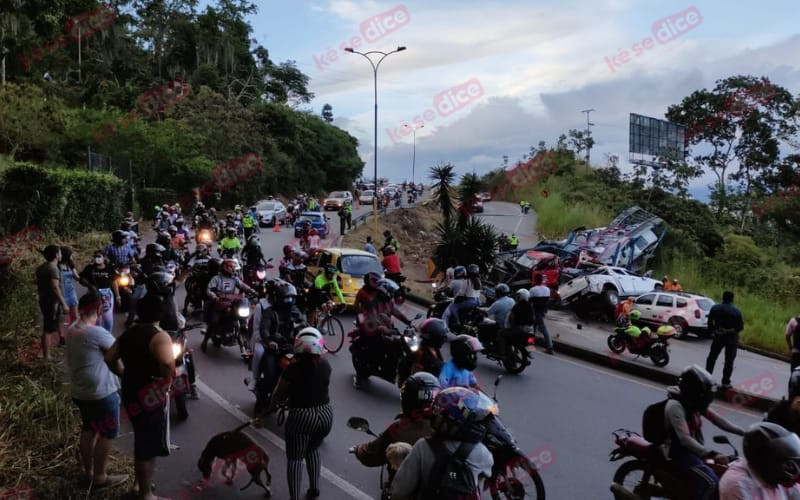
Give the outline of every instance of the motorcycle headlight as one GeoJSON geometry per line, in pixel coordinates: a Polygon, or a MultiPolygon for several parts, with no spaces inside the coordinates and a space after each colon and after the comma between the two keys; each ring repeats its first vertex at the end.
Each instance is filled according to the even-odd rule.
{"type": "Polygon", "coordinates": [[[173,356],[176,360],[177,359],[179,358],[182,352],[182,347],[179,343],[173,342],[172,345],[172,350],[173,356]]]}
{"type": "Polygon", "coordinates": [[[119,279],[118,284],[119,286],[126,287],[130,285],[130,278],[125,275],[121,275],[119,279]]]}
{"type": "Polygon", "coordinates": [[[241,318],[245,318],[249,316],[249,314],[250,310],[248,306],[240,306],[237,311],[238,316],[241,318]]]}
{"type": "Polygon", "coordinates": [[[266,272],[262,270],[257,270],[256,273],[256,275],[259,280],[263,280],[265,278],[266,274],[266,272]]]}

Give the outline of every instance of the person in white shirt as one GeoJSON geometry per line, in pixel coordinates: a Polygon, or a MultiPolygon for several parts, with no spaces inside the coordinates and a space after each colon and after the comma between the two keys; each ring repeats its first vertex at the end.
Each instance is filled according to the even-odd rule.
{"type": "Polygon", "coordinates": [[[537,273],[534,278],[534,285],[529,292],[531,301],[534,311],[534,326],[543,336],[545,340],[546,350],[547,354],[553,354],[553,344],[546,325],[545,319],[548,309],[551,292],[550,288],[546,284],[546,279],[545,274],[537,273]]]}

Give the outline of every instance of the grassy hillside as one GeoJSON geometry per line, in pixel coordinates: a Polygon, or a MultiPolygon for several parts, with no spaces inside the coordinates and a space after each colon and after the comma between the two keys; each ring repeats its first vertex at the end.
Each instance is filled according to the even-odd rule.
{"type": "MultiPolygon", "coordinates": [[[[619,181],[614,182],[601,171],[586,168],[584,164],[574,164],[560,169],[541,182],[536,182],[502,195],[497,198],[516,203],[523,199],[531,202],[537,214],[537,230],[542,238],[556,239],[565,237],[570,230],[578,226],[595,227],[604,226],[624,208],[636,204],[662,217],[669,225],[667,234],[653,262],[655,277],[666,275],[678,278],[685,290],[705,295],[719,302],[724,290],[733,290],[736,296],[735,303],[744,313],[746,326],[741,338],[743,344],[788,355],[784,334],[786,322],[800,312],[800,302],[792,292],[800,283],[800,269],[780,264],[772,249],[756,247],[751,239],[713,228],[706,221],[708,210],[697,202],[683,200],[661,193],[648,193],[635,186],[619,181]]],[[[490,182],[490,188],[495,188],[505,179],[496,175],[490,182]]]]}

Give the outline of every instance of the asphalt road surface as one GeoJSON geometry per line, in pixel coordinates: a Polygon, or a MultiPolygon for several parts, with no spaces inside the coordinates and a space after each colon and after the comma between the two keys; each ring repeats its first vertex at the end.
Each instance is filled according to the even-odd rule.
{"type": "MultiPolygon", "coordinates": [[[[612,447],[611,432],[620,427],[640,431],[642,410],[649,404],[661,400],[666,393],[663,386],[595,367],[565,356],[537,353],[531,365],[519,376],[505,375],[497,392],[502,418],[522,447],[540,467],[548,499],[612,498],[608,489],[614,471],[620,464],[607,461],[612,447]]],[[[203,485],[196,463],[204,446],[213,435],[236,427],[251,417],[255,398],[244,386],[243,379],[249,375],[236,347],[216,349],[211,343],[207,354],[201,353],[199,329],[187,333],[199,376],[200,400],[188,402],[189,420],[171,425],[171,439],[175,449],[170,456],[157,461],[156,494],[173,498],[263,498],[263,492],[256,486],[238,491],[249,479],[237,477],[234,486],[224,485],[218,477],[203,485]]],[[[321,449],[323,460],[322,499],[379,498],[379,469],[362,467],[347,451],[350,446],[369,440],[368,436],[348,428],[345,423],[351,415],[367,418],[376,432],[385,428],[400,410],[399,390],[392,384],[373,378],[365,389],[358,391],[351,386],[353,370],[346,344],[338,354],[328,356],[333,368],[330,392],[334,415],[334,427],[321,449]]],[[[274,415],[263,429],[248,428],[247,433],[269,454],[273,498],[288,499],[282,436],[283,428],[276,425],[274,415]]],[[[533,238],[533,214],[522,217],[512,204],[488,203],[485,217],[508,234],[515,232],[524,242],[533,238]]],[[[265,256],[279,258],[282,246],[293,240],[291,229],[282,228],[278,234],[264,227],[261,236],[265,256]]],[[[482,357],[476,373],[481,384],[489,390],[496,376],[506,373],[496,364],[482,357]]],[[[760,418],[754,413],[727,407],[727,416],[743,426],[760,418]]],[[[131,426],[125,425],[118,445],[126,452],[132,452],[131,426]]],[[[115,335],[119,334],[124,317],[116,315],[115,335]]],[[[353,316],[342,316],[346,331],[352,326],[353,316]]],[[[332,215],[333,233],[338,235],[338,219],[332,215]]],[[[707,422],[707,442],[716,433],[707,422]]],[[[741,439],[732,435],[734,444],[741,450],[741,439]]],[[[184,294],[181,288],[176,299],[181,305],[184,294]]],[[[305,477],[303,491],[309,485],[305,477]]]]}

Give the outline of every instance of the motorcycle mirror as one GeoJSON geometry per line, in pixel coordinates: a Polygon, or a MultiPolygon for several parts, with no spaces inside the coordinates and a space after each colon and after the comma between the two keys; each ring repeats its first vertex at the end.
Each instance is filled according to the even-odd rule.
{"type": "Polygon", "coordinates": [[[368,433],[368,434],[372,434],[367,420],[363,418],[359,417],[352,417],[348,419],[347,424],[351,429],[357,430],[368,433]]]}
{"type": "Polygon", "coordinates": [[[498,375],[494,382],[494,392],[492,398],[495,402],[497,402],[496,393],[497,393],[497,389],[501,380],[503,377],[503,375],[498,375]]]}

